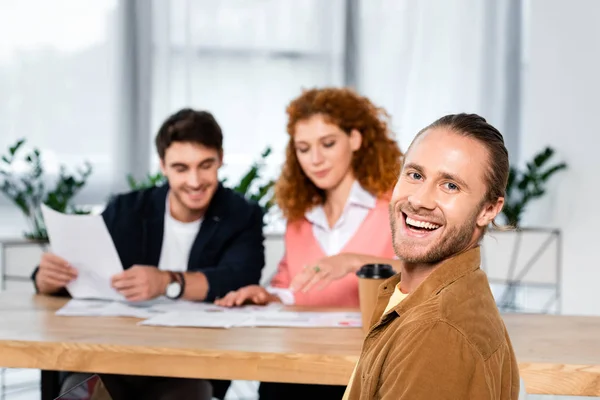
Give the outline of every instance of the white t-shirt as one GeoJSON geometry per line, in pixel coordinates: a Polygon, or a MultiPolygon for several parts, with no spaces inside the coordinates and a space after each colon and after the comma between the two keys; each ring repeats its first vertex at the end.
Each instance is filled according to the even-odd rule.
{"type": "Polygon", "coordinates": [[[187,270],[190,251],[201,226],[202,219],[188,223],[179,221],[172,217],[170,210],[169,197],[167,194],[166,208],[165,210],[163,240],[158,268],[161,270],[180,271],[182,272],[187,270]]]}

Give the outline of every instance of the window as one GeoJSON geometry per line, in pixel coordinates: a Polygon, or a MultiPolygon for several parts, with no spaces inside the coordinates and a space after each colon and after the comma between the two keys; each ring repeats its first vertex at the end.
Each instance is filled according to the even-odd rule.
{"type": "MultiPolygon", "coordinates": [[[[272,178],[283,159],[285,145],[287,141],[285,108],[289,101],[300,94],[302,88],[343,84],[344,16],[345,1],[298,0],[181,0],[171,1],[153,0],[153,75],[151,123],[153,136],[168,115],[185,106],[211,111],[223,129],[225,160],[223,176],[234,182],[246,171],[248,164],[257,159],[268,144],[273,150],[269,165],[272,178]]],[[[158,159],[152,146],[152,170],[158,169],[158,159]]]]}
{"type": "MultiPolygon", "coordinates": [[[[59,163],[71,167],[81,166],[86,159],[94,166],[87,186],[78,201],[84,203],[103,203],[117,174],[115,152],[117,148],[118,84],[117,46],[118,42],[118,0],[95,0],[91,2],[76,0],[21,0],[0,2],[0,70],[0,153],[5,154],[8,146],[25,137],[28,145],[41,149],[47,173],[58,174],[59,163]]],[[[1,203],[7,200],[2,196],[1,203]]]]}

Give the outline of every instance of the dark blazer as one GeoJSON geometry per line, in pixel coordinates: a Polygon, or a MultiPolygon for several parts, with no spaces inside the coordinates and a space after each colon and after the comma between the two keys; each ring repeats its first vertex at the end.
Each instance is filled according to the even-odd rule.
{"type": "MultiPolygon", "coordinates": [[[[262,269],[265,263],[263,225],[263,212],[259,205],[246,199],[232,190],[219,185],[211,201],[190,252],[187,271],[201,271],[206,275],[209,285],[209,290],[206,301],[212,301],[244,286],[259,283],[262,269]]],[[[112,238],[124,269],[137,264],[158,266],[163,238],[166,198],[169,187],[165,185],[118,195],[110,201],[102,215],[112,238]]],[[[32,277],[36,279],[37,268],[32,277]]]]}

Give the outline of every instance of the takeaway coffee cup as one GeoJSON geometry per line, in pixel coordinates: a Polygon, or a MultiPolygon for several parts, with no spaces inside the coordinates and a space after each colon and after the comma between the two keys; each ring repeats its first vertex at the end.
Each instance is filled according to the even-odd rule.
{"type": "Polygon", "coordinates": [[[359,298],[363,329],[366,333],[369,329],[372,316],[377,300],[378,288],[383,281],[396,274],[390,264],[366,264],[359,269],[356,274],[359,279],[359,298]]]}

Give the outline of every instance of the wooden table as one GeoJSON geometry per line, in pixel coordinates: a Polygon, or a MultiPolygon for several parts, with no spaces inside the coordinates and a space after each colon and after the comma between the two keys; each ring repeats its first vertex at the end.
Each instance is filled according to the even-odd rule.
{"type": "MultiPolygon", "coordinates": [[[[129,318],[114,318],[58,317],[53,313],[64,304],[65,299],[0,293],[0,366],[12,368],[32,368],[36,369],[235,380],[247,380],[346,385],[359,355],[363,335],[360,329],[347,328],[339,329],[265,328],[208,329],[136,326],[137,320],[129,318]]],[[[590,396],[600,396],[600,318],[513,314],[504,316],[519,362],[522,377],[529,393],[590,396]]]]}

